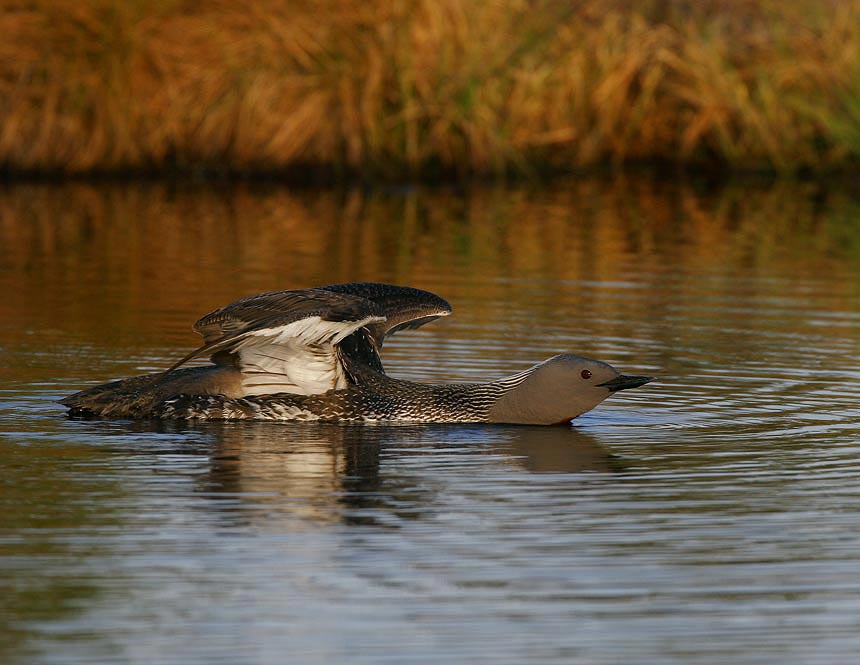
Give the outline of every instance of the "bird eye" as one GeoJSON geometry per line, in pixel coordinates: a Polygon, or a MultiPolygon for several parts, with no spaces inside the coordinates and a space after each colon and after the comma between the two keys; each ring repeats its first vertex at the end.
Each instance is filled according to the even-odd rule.
{"type": "Polygon", "coordinates": [[[590,379],[592,375],[591,371],[587,369],[583,369],[581,372],[581,377],[584,379],[590,379]]]}

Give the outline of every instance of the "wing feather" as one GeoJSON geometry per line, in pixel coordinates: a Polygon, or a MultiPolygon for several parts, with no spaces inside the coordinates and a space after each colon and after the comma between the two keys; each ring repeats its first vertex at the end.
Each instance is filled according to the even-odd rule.
{"type": "Polygon", "coordinates": [[[335,293],[354,295],[372,302],[378,307],[384,320],[366,326],[378,348],[381,348],[386,338],[399,330],[418,327],[442,317],[450,315],[452,310],[448,302],[435,294],[415,288],[368,282],[331,285],[319,288],[335,293]]]}
{"type": "Polygon", "coordinates": [[[241,372],[242,390],[247,395],[273,394],[279,392],[315,394],[346,387],[350,379],[341,354],[378,371],[383,371],[378,351],[386,337],[403,328],[413,328],[449,314],[451,310],[447,302],[433,294],[413,288],[371,283],[351,283],[310,289],[270,292],[247,297],[211,312],[196,322],[193,329],[203,337],[204,344],[174,364],[168,372],[197,357],[208,355],[217,364],[234,366],[241,372]]]}

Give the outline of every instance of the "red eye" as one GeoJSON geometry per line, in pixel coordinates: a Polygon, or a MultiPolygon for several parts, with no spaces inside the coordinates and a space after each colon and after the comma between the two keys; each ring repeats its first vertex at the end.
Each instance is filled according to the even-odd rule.
{"type": "Polygon", "coordinates": [[[590,379],[592,375],[591,371],[587,369],[583,369],[581,372],[581,377],[584,379],[590,379]]]}

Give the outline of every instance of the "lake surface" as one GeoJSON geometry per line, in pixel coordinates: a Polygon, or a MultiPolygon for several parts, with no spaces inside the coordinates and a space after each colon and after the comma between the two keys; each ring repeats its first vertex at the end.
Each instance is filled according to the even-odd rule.
{"type": "Polygon", "coordinates": [[[6,185],[0,192],[0,657],[5,665],[123,663],[247,664],[316,663],[846,663],[860,654],[860,199],[843,189],[797,183],[730,185],[714,188],[631,180],[562,182],[549,189],[292,190],[274,185],[6,185]],[[419,381],[485,380],[511,374],[561,351],[607,360],[627,373],[656,374],[655,383],[614,396],[567,427],[168,423],[68,420],[55,400],[86,385],[166,367],[198,343],[189,326],[202,314],[249,293],[356,280],[385,281],[430,289],[451,301],[455,316],[391,338],[382,355],[390,374],[419,381]]]}

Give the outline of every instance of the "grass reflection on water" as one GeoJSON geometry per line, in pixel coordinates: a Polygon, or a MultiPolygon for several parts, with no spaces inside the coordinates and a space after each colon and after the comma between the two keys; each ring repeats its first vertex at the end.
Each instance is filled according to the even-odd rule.
{"type": "MultiPolygon", "coordinates": [[[[509,304],[508,323],[540,333],[581,329],[594,338],[637,338],[630,329],[619,329],[613,318],[625,317],[657,334],[669,327],[679,337],[699,321],[712,330],[715,315],[726,328],[750,328],[749,317],[758,317],[762,326],[784,329],[785,321],[773,318],[775,300],[788,297],[789,308],[810,304],[812,313],[853,312],[860,287],[860,204],[842,191],[784,182],[760,189],[736,186],[710,193],[634,180],[612,182],[574,181],[549,191],[476,189],[468,191],[325,192],[239,185],[215,190],[199,187],[169,188],[161,184],[96,186],[82,184],[9,186],[0,195],[0,283],[5,293],[0,314],[11,337],[58,329],[80,342],[139,353],[146,348],[186,348],[195,343],[187,332],[191,322],[207,311],[248,293],[362,279],[409,284],[440,293],[455,302],[457,334],[480,337],[492,344],[499,334],[484,323],[496,319],[499,301],[509,304]],[[672,325],[679,315],[685,326],[672,325]]],[[[817,317],[822,336],[837,328],[838,321],[817,317]]]]}

